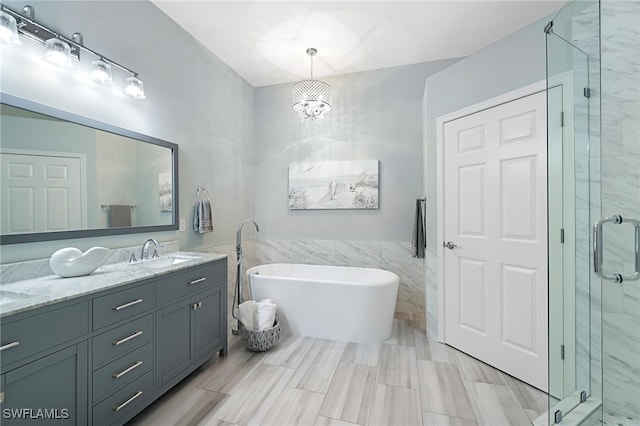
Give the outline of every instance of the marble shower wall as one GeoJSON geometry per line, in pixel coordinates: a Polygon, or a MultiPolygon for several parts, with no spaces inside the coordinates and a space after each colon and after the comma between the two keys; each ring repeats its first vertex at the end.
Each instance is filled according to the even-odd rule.
{"type": "MultiPolygon", "coordinates": [[[[626,282],[621,285],[608,281],[600,281],[590,272],[593,261],[589,240],[591,225],[600,218],[616,214],[640,218],[640,3],[633,1],[615,1],[601,0],[599,21],[596,7],[587,8],[572,19],[572,42],[590,55],[589,77],[593,95],[589,102],[589,128],[590,142],[588,162],[576,163],[576,191],[580,190],[579,185],[589,184],[588,198],[577,197],[577,235],[583,237],[577,242],[576,265],[577,269],[576,290],[578,318],[587,318],[584,313],[590,314],[590,331],[583,328],[588,321],[577,321],[578,355],[590,352],[590,364],[578,357],[578,387],[583,388],[584,371],[590,366],[592,394],[603,399],[605,413],[640,420],[640,292],[638,282],[626,282]]],[[[631,226],[623,225],[604,225],[604,271],[633,274],[634,264],[633,250],[634,238],[631,226]]]]}
{"type": "MultiPolygon", "coordinates": [[[[617,214],[640,219],[640,1],[612,1],[602,0],[601,5],[601,61],[602,91],[601,95],[602,217],[617,214]]],[[[638,281],[625,282],[621,285],[605,280],[602,284],[603,310],[603,376],[604,412],[640,420],[640,285],[638,281]]],[[[605,233],[605,269],[612,272],[623,271],[625,275],[634,271],[633,243],[634,237],[631,226],[623,224],[610,226],[605,233]]]]}
{"type": "MultiPolygon", "coordinates": [[[[602,0],[599,5],[585,9],[573,17],[571,39],[574,44],[589,54],[589,85],[592,90],[592,97],[589,101],[589,156],[576,157],[576,216],[577,220],[576,259],[577,358],[578,388],[585,389],[584,379],[590,375],[591,393],[602,400],[604,413],[626,418],[640,419],[640,294],[638,282],[626,282],[621,285],[608,281],[600,281],[590,272],[593,261],[589,239],[592,224],[600,218],[617,214],[636,218],[640,215],[640,2],[602,0]],[[589,356],[589,362],[585,362],[585,355],[589,356]]],[[[631,274],[634,268],[634,235],[631,226],[623,225],[604,225],[604,271],[631,274]]],[[[586,111],[576,108],[576,114],[583,115],[586,111]]]]}
{"type": "Polygon", "coordinates": [[[573,49],[574,88],[575,140],[575,232],[576,236],[575,269],[576,363],[576,389],[589,391],[594,398],[602,399],[602,283],[592,272],[593,257],[591,247],[591,224],[601,217],[601,202],[600,95],[600,31],[599,6],[597,2],[583,10],[571,19],[571,34],[563,36],[582,50],[573,49]],[[582,87],[588,85],[592,93],[588,100],[583,96],[582,87]],[[586,61],[584,51],[589,55],[586,61]]]}

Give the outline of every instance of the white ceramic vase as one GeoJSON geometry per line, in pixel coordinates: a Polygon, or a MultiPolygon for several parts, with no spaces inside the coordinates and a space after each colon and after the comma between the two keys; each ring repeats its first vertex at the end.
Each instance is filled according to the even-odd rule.
{"type": "Polygon", "coordinates": [[[54,273],[62,277],[73,277],[87,275],[93,272],[104,263],[111,254],[111,250],[103,247],[94,247],[83,253],[77,248],[70,247],[58,250],[51,256],[49,264],[54,273]]]}

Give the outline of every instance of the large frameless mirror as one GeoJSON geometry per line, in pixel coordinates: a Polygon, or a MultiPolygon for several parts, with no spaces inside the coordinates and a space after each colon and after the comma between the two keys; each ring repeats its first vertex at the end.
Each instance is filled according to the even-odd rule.
{"type": "Polygon", "coordinates": [[[178,229],[178,145],[11,96],[2,94],[0,108],[0,244],[11,244],[63,239],[170,230],[178,229]]]}

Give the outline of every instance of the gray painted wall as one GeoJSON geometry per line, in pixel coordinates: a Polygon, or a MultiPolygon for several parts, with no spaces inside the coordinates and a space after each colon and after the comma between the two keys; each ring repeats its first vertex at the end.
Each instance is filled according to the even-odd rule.
{"type": "MultiPolygon", "coordinates": [[[[215,232],[202,236],[190,231],[131,235],[4,246],[0,247],[1,262],[6,263],[49,256],[60,247],[74,246],[84,250],[93,246],[119,247],[137,244],[152,236],[160,240],[180,240],[183,250],[229,243],[234,240],[234,232],[240,219],[253,216],[254,195],[252,172],[253,154],[254,88],[148,1],[107,2],[103,1],[33,1],[38,20],[67,36],[77,31],[83,32],[85,45],[137,71],[144,82],[147,100],[134,102],[121,94],[122,82],[128,75],[114,69],[114,85],[110,87],[96,86],[78,77],[78,71],[87,70],[93,58],[88,53],[73,70],[62,70],[49,66],[40,59],[42,50],[36,43],[25,40],[20,48],[2,47],[1,54],[0,90],[6,93],[175,143],[180,146],[180,214],[188,223],[192,221],[192,204],[197,186],[207,187],[212,199],[215,232]]],[[[2,2],[15,10],[20,10],[25,2],[2,2]]]]}
{"type": "Polygon", "coordinates": [[[441,116],[545,79],[545,36],[543,29],[551,17],[540,20],[477,52],[453,65],[445,70],[428,78],[425,93],[427,131],[425,145],[427,157],[426,171],[427,195],[432,201],[428,203],[428,247],[436,248],[436,211],[437,207],[435,202],[437,189],[436,148],[436,118],[441,116]]]}
{"type": "Polygon", "coordinates": [[[261,227],[260,238],[378,241],[410,241],[415,199],[424,195],[422,151],[422,120],[420,107],[426,78],[452,64],[457,60],[444,60],[435,62],[396,67],[323,79],[332,86],[334,109],[317,128],[311,129],[302,125],[291,108],[291,91],[293,83],[256,88],[256,117],[255,172],[256,218],[261,227]],[[290,163],[326,161],[360,160],[379,159],[380,205],[379,210],[323,210],[289,211],[288,206],[288,167],[290,163]]]}
{"type": "Polygon", "coordinates": [[[456,63],[439,73],[428,78],[424,91],[423,110],[426,130],[424,142],[426,161],[424,177],[427,197],[427,252],[426,256],[427,274],[427,327],[428,335],[436,337],[437,333],[437,246],[442,243],[437,241],[437,194],[436,119],[441,116],[540,81],[545,80],[545,36],[543,29],[552,16],[548,16],[512,34],[456,63]]]}

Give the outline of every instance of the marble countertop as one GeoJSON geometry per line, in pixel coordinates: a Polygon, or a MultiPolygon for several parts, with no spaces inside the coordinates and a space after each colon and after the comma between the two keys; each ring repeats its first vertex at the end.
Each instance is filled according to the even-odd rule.
{"type": "Polygon", "coordinates": [[[153,260],[140,262],[133,264],[119,263],[102,266],[90,275],[68,278],[62,278],[56,275],[52,275],[4,284],[0,285],[0,318],[10,315],[109,289],[121,286],[199,265],[215,261],[227,257],[227,254],[221,254],[198,252],[174,252],[160,258],[176,256],[191,257],[190,259],[177,264],[158,267],[151,267],[153,260]]]}

